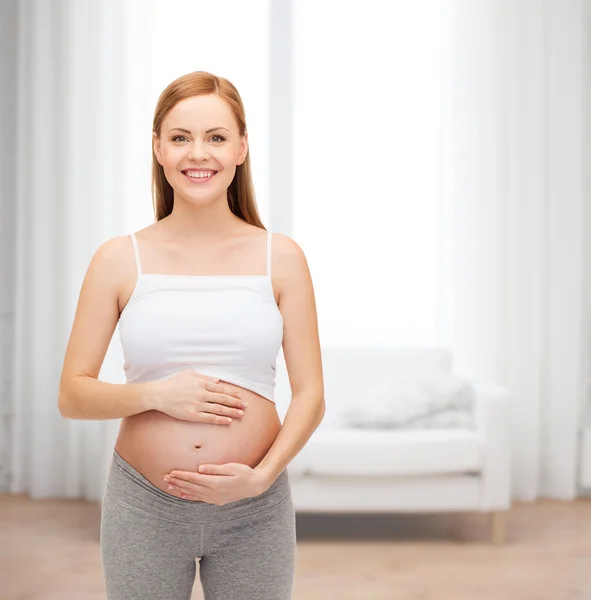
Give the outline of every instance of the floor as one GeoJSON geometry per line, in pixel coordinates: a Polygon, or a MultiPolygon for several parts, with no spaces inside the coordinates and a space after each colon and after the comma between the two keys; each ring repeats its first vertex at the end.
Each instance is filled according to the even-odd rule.
{"type": "MultiPolygon", "coordinates": [[[[507,518],[507,545],[495,548],[488,543],[488,520],[482,514],[362,516],[298,516],[298,555],[293,600],[531,600],[591,600],[591,499],[582,499],[575,502],[539,501],[533,504],[516,504],[507,518]]],[[[98,536],[100,514],[98,505],[79,501],[31,500],[21,496],[0,495],[0,599],[8,600],[104,600],[98,536]]],[[[203,600],[198,579],[194,589],[193,600],[203,600]]]]}

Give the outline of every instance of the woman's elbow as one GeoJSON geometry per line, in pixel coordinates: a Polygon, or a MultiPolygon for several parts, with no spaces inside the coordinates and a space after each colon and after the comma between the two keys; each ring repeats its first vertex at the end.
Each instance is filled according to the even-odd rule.
{"type": "Polygon", "coordinates": [[[58,409],[63,418],[74,418],[73,404],[71,391],[71,386],[66,380],[62,380],[59,387],[58,394],[58,409]]]}

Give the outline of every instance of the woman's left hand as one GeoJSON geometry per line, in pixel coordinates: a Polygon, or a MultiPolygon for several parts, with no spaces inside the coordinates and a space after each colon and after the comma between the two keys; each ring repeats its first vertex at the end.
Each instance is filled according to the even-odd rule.
{"type": "Polygon", "coordinates": [[[173,486],[181,492],[181,498],[197,501],[202,501],[221,506],[227,503],[260,495],[268,488],[261,474],[248,465],[239,463],[228,463],[220,465],[200,465],[199,472],[183,471],[173,471],[169,474],[164,476],[164,480],[173,486]]]}

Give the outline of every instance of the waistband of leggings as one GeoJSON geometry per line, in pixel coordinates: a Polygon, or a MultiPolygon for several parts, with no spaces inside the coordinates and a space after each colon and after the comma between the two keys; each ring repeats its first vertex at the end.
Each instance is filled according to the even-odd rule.
{"type": "Polygon", "coordinates": [[[288,473],[285,468],[267,490],[258,496],[237,500],[220,506],[202,501],[193,501],[172,496],[154,485],[114,450],[111,467],[107,483],[107,490],[115,500],[164,519],[193,523],[239,518],[265,510],[279,503],[291,495],[288,473]]]}

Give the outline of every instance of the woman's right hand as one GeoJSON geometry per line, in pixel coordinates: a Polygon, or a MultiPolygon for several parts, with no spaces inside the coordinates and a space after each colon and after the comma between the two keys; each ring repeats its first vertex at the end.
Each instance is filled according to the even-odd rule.
{"type": "Polygon", "coordinates": [[[167,379],[152,382],[156,398],[156,409],[175,418],[183,420],[213,424],[226,425],[230,424],[233,418],[241,418],[243,414],[243,409],[240,393],[232,391],[226,386],[219,383],[219,379],[207,376],[192,370],[180,372],[167,379]]]}

